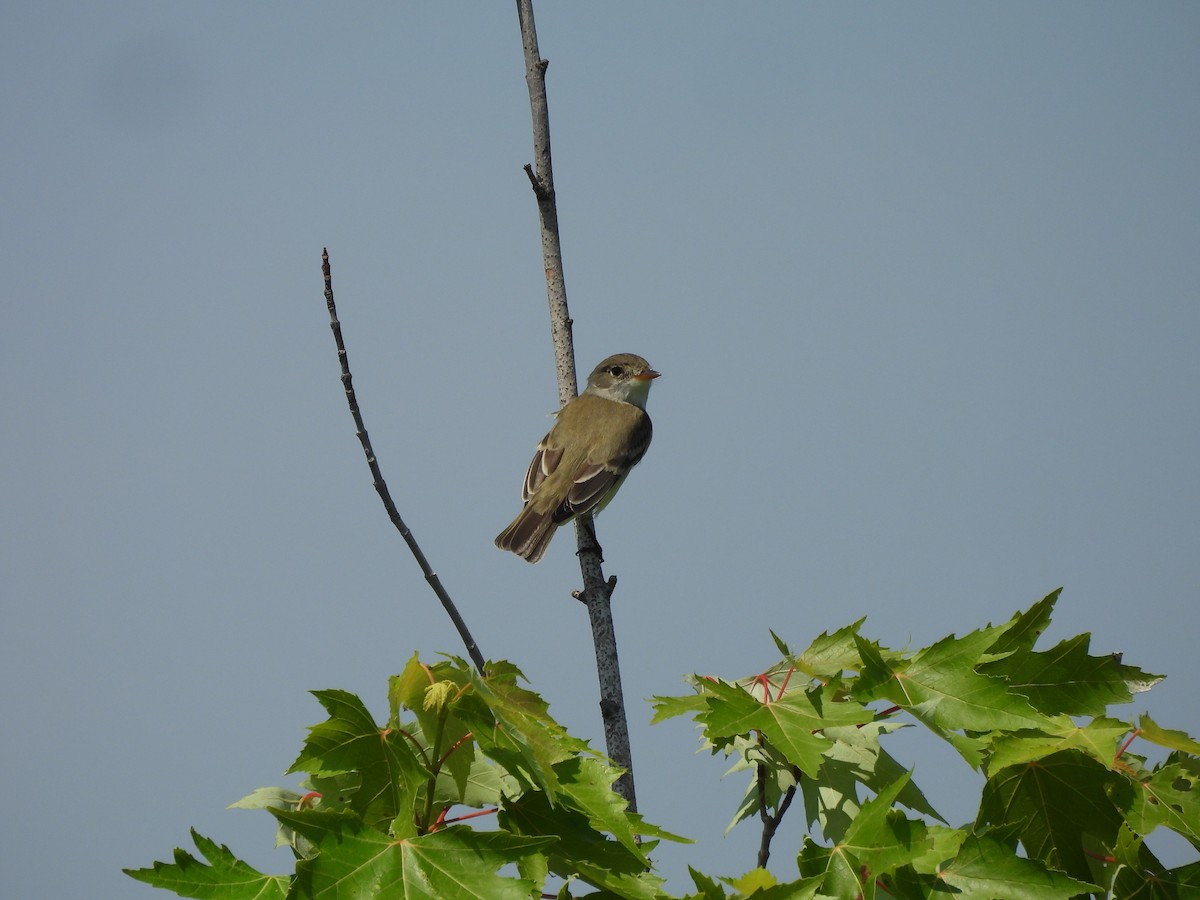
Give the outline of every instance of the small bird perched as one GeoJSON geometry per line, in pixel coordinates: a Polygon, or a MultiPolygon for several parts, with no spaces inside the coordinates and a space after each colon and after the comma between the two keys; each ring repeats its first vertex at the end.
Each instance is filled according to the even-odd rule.
{"type": "Polygon", "coordinates": [[[651,442],[652,428],[645,406],[652,380],[660,376],[643,357],[631,354],[617,354],[605,359],[590,373],[586,389],[558,411],[556,424],[540,443],[528,469],[522,490],[523,509],[508,527],[495,538],[496,547],[513,552],[534,564],[541,559],[558,527],[579,515],[594,515],[605,507],[621,486],[631,469],[641,460],[651,442]]]}

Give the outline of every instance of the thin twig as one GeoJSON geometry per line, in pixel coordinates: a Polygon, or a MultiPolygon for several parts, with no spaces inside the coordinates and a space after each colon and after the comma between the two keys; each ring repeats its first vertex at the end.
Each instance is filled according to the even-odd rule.
{"type": "MultiPolygon", "coordinates": [[[[767,810],[766,793],[766,766],[760,762],[757,766],[757,782],[759,806],[759,815],[763,825],[758,854],[757,865],[764,869],[770,857],[770,845],[774,835],[793,800],[796,792],[797,783],[793,783],[786,791],[775,814],[771,815],[767,810]]],[[[798,779],[801,773],[793,769],[793,775],[798,779]]]]}
{"type": "Polygon", "coordinates": [[[327,306],[342,373],[341,377],[349,406],[373,479],[373,484],[383,503],[389,518],[409,547],[427,581],[447,612],[465,645],[468,654],[481,674],[485,674],[485,661],[465,622],[441,582],[439,577],[432,569],[413,535],[402,519],[392,499],[371,444],[356,397],[341,328],[337,315],[332,286],[331,270],[328,251],[324,248],[322,256],[322,268],[327,306]]]}
{"type": "MultiPolygon", "coordinates": [[[[548,61],[540,56],[531,0],[517,0],[533,128],[534,164],[524,167],[537,201],[541,225],[541,237],[560,405],[564,405],[577,395],[571,320],[567,305],[550,146],[549,118],[545,78],[548,61]]],[[[587,521],[576,520],[576,539],[584,588],[573,595],[587,604],[595,648],[600,694],[600,704],[608,755],[624,772],[614,785],[614,790],[626,800],[631,811],[637,811],[630,746],[610,603],[617,578],[604,579],[599,548],[587,521]]]]}

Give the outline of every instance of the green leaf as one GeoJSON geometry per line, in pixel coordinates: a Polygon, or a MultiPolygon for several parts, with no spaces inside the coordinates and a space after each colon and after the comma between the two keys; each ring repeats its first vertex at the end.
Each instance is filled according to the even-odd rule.
{"type": "MultiPolygon", "coordinates": [[[[812,900],[819,897],[820,879],[803,879],[797,882],[781,883],[768,871],[762,868],[757,868],[737,878],[722,878],[721,880],[735,889],[738,900],[812,900]]],[[[716,898],[724,897],[723,892],[710,895],[716,898]]],[[[710,896],[704,894],[705,900],[710,896]]]]}
{"type": "Polygon", "coordinates": [[[320,808],[328,811],[334,809],[351,809],[350,799],[360,788],[362,780],[357,772],[348,772],[329,775],[310,775],[300,785],[307,790],[320,795],[312,804],[313,808],[320,808]]]}
{"type": "Polygon", "coordinates": [[[1143,714],[1138,721],[1138,729],[1140,736],[1153,743],[1168,749],[1181,751],[1194,755],[1200,755],[1200,744],[1183,731],[1162,728],[1153,721],[1148,714],[1143,714]]]}
{"type": "Polygon", "coordinates": [[[464,778],[444,770],[439,774],[435,788],[435,799],[437,806],[446,807],[459,804],[476,808],[498,805],[506,781],[501,769],[474,753],[472,745],[464,744],[460,751],[471,764],[464,778]]]}
{"type": "Polygon", "coordinates": [[[721,878],[738,892],[735,896],[740,900],[816,900],[820,900],[824,895],[819,894],[821,879],[815,878],[780,884],[771,873],[761,868],[757,868],[737,878],[721,878]]]}
{"type": "Polygon", "coordinates": [[[303,795],[293,790],[277,787],[263,787],[253,791],[239,800],[227,806],[227,809],[239,808],[244,809],[295,808],[300,802],[303,795]]]}
{"type": "Polygon", "coordinates": [[[831,742],[816,777],[802,779],[800,784],[810,821],[817,820],[823,836],[830,841],[841,841],[860,808],[858,786],[862,785],[876,794],[885,792],[893,785],[902,785],[895,801],[916,811],[941,820],[941,816],[933,809],[917,786],[909,779],[909,774],[879,743],[880,736],[910,726],[899,722],[876,721],[855,727],[841,726],[825,729],[825,735],[831,742]]]}
{"type": "Polygon", "coordinates": [[[617,896],[650,900],[658,895],[662,879],[647,873],[648,862],[639,848],[631,849],[597,831],[582,812],[562,806],[552,806],[544,792],[528,791],[517,798],[505,800],[497,818],[501,827],[516,835],[553,835],[544,851],[551,871],[565,878],[577,876],[592,886],[613,891],[617,896]]]}
{"type": "Polygon", "coordinates": [[[1003,655],[1018,651],[1030,651],[1050,623],[1052,612],[1063,588],[1059,588],[1049,594],[1024,612],[1016,614],[1001,630],[994,644],[988,647],[988,654],[993,655],[1003,655]]]}
{"type": "Polygon", "coordinates": [[[1119,655],[1108,654],[1093,656],[1089,654],[1090,634],[1085,633],[1063,641],[1050,650],[1042,652],[1021,651],[982,665],[979,670],[983,674],[1004,678],[1009,689],[1026,697],[1034,708],[1047,715],[1064,713],[1071,715],[1104,716],[1108,705],[1129,702],[1134,692],[1146,691],[1163,677],[1149,674],[1135,667],[1122,665],[1119,655]]]}
{"type": "MultiPolygon", "coordinates": [[[[460,660],[441,661],[432,665],[422,664],[415,653],[401,674],[389,679],[390,722],[399,724],[399,712],[401,708],[411,711],[420,726],[421,743],[431,768],[438,767],[439,782],[448,777],[457,785],[459,795],[465,795],[468,789],[468,779],[477,771],[475,745],[469,738],[469,729],[455,713],[461,696],[470,683],[470,669],[460,660]]],[[[439,795],[447,795],[444,784],[439,787],[439,795]]]]}
{"type": "Polygon", "coordinates": [[[348,795],[349,804],[369,825],[396,820],[409,823],[413,821],[419,792],[431,777],[431,773],[417,756],[410,739],[400,729],[380,728],[357,696],[341,690],[324,690],[312,692],[331,717],[327,721],[311,727],[303,749],[287,772],[302,771],[322,776],[356,772],[361,782],[358,789],[348,795]]]}
{"type": "Polygon", "coordinates": [[[652,698],[655,712],[650,723],[655,724],[670,718],[686,715],[694,716],[704,711],[706,705],[704,697],[700,692],[692,695],[678,696],[656,696],[652,698]]]}
{"type": "Polygon", "coordinates": [[[1097,845],[1089,859],[1093,865],[1095,883],[1110,886],[1110,896],[1121,900],[1155,898],[1178,900],[1181,896],[1190,898],[1191,894],[1179,892],[1179,888],[1187,885],[1185,880],[1181,880],[1176,873],[1169,872],[1145,845],[1143,835],[1136,834],[1126,825],[1121,826],[1115,845],[1110,848],[1097,845]]]}
{"type": "Polygon", "coordinates": [[[1195,846],[1200,847],[1200,759],[1176,752],[1148,778],[1136,783],[1132,803],[1128,811],[1128,824],[1137,834],[1146,835],[1162,824],[1187,838],[1195,846]]]}
{"type": "Polygon", "coordinates": [[[1077,878],[1090,878],[1090,870],[1084,849],[1086,838],[1093,838],[1110,847],[1124,818],[1121,811],[1132,799],[1128,781],[1084,753],[1068,749],[1024,765],[1011,766],[990,777],[985,785],[979,813],[979,822],[997,824],[1020,823],[1019,837],[1029,856],[1077,878]]]}
{"type": "Polygon", "coordinates": [[[823,895],[846,898],[863,896],[863,884],[859,877],[859,864],[853,853],[840,846],[823,847],[806,835],[797,862],[802,878],[817,882],[823,895]]]}
{"type": "Polygon", "coordinates": [[[856,640],[860,628],[865,618],[859,620],[832,633],[822,632],[795,661],[796,668],[811,678],[827,679],[832,676],[836,676],[847,670],[858,671],[862,664],[856,640]]]}
{"type": "Polygon", "coordinates": [[[716,880],[701,873],[689,865],[688,870],[699,892],[695,895],[689,895],[688,900],[725,900],[727,894],[719,885],[716,880]]]}
{"type": "Polygon", "coordinates": [[[413,653],[400,674],[392,676],[388,681],[389,723],[390,727],[399,727],[401,709],[407,709],[414,712],[423,707],[422,701],[424,690],[431,684],[432,678],[428,669],[420,662],[418,653],[413,653]]]}
{"type": "Polygon", "coordinates": [[[1112,767],[1119,743],[1131,730],[1129,724],[1115,719],[1105,718],[1095,719],[1083,725],[1077,725],[1070,717],[1062,716],[1054,719],[1055,727],[1052,733],[1030,731],[1010,732],[997,735],[992,740],[984,771],[997,772],[1012,765],[1021,765],[1046,757],[1063,750],[1079,750],[1107,767],[1112,767]]]}
{"type": "Polygon", "coordinates": [[[181,848],[174,851],[174,863],[155,862],[152,868],[134,869],[122,869],[130,877],[156,887],[173,891],[179,896],[193,898],[211,898],[217,900],[285,900],[290,880],[287,876],[264,875],[235,857],[226,846],[217,844],[192,829],[191,835],[197,848],[210,864],[206,865],[181,848]]]}
{"type": "Polygon", "coordinates": [[[627,802],[613,790],[612,786],[621,775],[621,771],[594,758],[576,756],[554,766],[562,792],[560,802],[582,813],[596,832],[606,832],[636,857],[646,862],[627,812],[627,802]]]}
{"type": "Polygon", "coordinates": [[[571,736],[550,716],[546,702],[535,693],[519,686],[516,679],[524,677],[516,667],[504,662],[489,663],[487,677],[470,674],[474,694],[463,697],[455,711],[471,731],[480,749],[489,757],[502,765],[510,775],[523,781],[527,786],[545,791],[553,802],[560,788],[554,770],[555,764],[578,753],[591,752],[586,742],[571,736]]]}
{"type": "MultiPolygon", "coordinates": [[[[1195,889],[1200,887],[1200,862],[1185,865],[1169,871],[1168,874],[1178,885],[1195,889]]],[[[1188,898],[1193,898],[1198,895],[1193,891],[1188,898]]]]}
{"type": "Polygon", "coordinates": [[[773,630],[769,630],[770,634],[778,652],[786,659],[790,658],[792,654],[786,642],[773,630]]]}
{"type": "Polygon", "coordinates": [[[909,781],[908,772],[902,777],[863,805],[858,816],[854,818],[838,846],[853,853],[858,864],[861,880],[871,880],[891,873],[901,866],[910,864],[932,848],[932,841],[927,837],[925,823],[908,819],[892,808],[897,797],[909,781]]]}
{"type": "Polygon", "coordinates": [[[1048,724],[1047,719],[1033,709],[1025,698],[1009,692],[1003,680],[981,674],[974,669],[983,653],[995,643],[1000,627],[976,631],[957,639],[952,635],[913,655],[910,660],[893,664],[860,640],[859,648],[864,660],[864,670],[855,689],[855,695],[864,700],[885,699],[911,712],[947,740],[954,731],[979,732],[1028,728],[1039,730],[1048,724]]]}
{"type": "Polygon", "coordinates": [[[552,844],[553,838],[522,837],[501,832],[477,832],[460,825],[422,836],[398,840],[365,824],[353,813],[310,811],[294,813],[274,810],[276,817],[312,842],[320,850],[316,857],[297,862],[296,897],[318,900],[359,897],[375,900],[527,900],[535,886],[525,879],[503,877],[497,873],[503,867],[552,844]]]}
{"type": "Polygon", "coordinates": [[[1195,867],[1185,867],[1178,870],[1161,874],[1151,873],[1141,869],[1122,868],[1117,874],[1113,883],[1111,897],[1121,900],[1195,900],[1200,894],[1197,890],[1200,884],[1195,867]]]}
{"type": "Polygon", "coordinates": [[[965,840],[957,856],[940,871],[942,882],[961,892],[964,900],[1066,900],[1090,891],[1099,890],[1098,886],[1071,878],[1061,872],[1053,871],[1037,860],[1018,857],[1004,843],[982,834],[971,834],[965,840]]]}
{"type": "Polygon", "coordinates": [[[823,752],[829,745],[828,740],[815,732],[828,726],[864,723],[872,721],[873,713],[858,703],[832,700],[820,685],[807,691],[795,690],[778,699],[763,703],[738,686],[717,680],[708,686],[707,711],[702,717],[706,737],[717,742],[757,730],[793,764],[806,774],[815,775],[820,766],[823,752]]]}
{"type": "Polygon", "coordinates": [[[724,879],[729,885],[742,894],[751,894],[755,892],[776,886],[777,882],[774,876],[764,868],[758,867],[736,878],[724,879]]]}
{"type": "Polygon", "coordinates": [[[913,860],[912,867],[916,872],[926,876],[938,873],[943,863],[957,856],[968,835],[966,829],[932,825],[927,827],[927,837],[929,841],[929,849],[923,854],[913,860]]]}
{"type": "MultiPolygon", "coordinates": [[[[281,809],[290,810],[299,808],[304,801],[305,795],[288,789],[275,787],[277,788],[259,788],[226,808],[259,809],[281,809]]],[[[310,855],[307,847],[298,846],[294,834],[287,828],[278,826],[274,846],[291,846],[301,855],[310,855]]]]}
{"type": "Polygon", "coordinates": [[[819,881],[812,879],[802,879],[798,881],[777,884],[773,886],[759,889],[752,894],[746,895],[745,900],[830,900],[819,893],[820,886],[819,881]]]}

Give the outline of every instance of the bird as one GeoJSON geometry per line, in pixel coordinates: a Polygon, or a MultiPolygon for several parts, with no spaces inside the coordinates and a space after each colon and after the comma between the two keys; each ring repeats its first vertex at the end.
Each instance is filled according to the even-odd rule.
{"type": "Polygon", "coordinates": [[[539,444],[525,476],[522,492],[523,508],[516,517],[495,539],[495,545],[535,564],[542,558],[558,527],[579,516],[594,516],[612,500],[631,470],[643,457],[652,439],[652,424],[645,407],[652,381],[660,376],[642,356],[621,352],[603,359],[590,373],[585,390],[557,411],[555,425],[539,444]]]}

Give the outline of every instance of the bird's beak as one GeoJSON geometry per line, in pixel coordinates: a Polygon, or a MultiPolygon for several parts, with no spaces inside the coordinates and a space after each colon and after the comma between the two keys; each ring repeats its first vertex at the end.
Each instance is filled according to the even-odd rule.
{"type": "Polygon", "coordinates": [[[638,380],[643,380],[648,381],[660,377],[661,373],[652,369],[649,369],[634,377],[638,380]]]}

